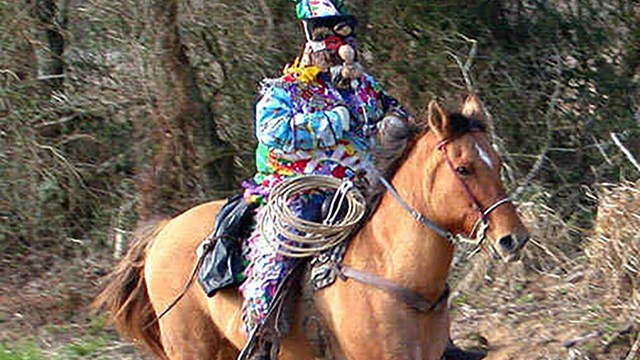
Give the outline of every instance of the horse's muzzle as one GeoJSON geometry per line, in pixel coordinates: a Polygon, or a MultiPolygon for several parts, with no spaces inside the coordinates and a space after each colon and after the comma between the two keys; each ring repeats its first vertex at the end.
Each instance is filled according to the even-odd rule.
{"type": "Polygon", "coordinates": [[[494,245],[494,257],[501,259],[506,262],[511,262],[519,260],[521,257],[521,249],[525,246],[529,239],[528,233],[520,235],[511,233],[504,236],[497,240],[497,245],[494,245]]]}

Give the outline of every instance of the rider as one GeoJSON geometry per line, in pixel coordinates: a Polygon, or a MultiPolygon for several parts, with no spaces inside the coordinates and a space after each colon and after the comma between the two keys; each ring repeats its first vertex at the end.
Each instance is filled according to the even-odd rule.
{"type": "MultiPolygon", "coordinates": [[[[361,185],[370,174],[371,146],[375,138],[376,126],[384,118],[404,121],[409,116],[395,99],[386,94],[375,79],[365,72],[359,62],[355,37],[356,19],[347,13],[341,0],[296,0],[296,15],[301,21],[306,41],[301,57],[285,69],[284,75],[278,78],[262,80],[261,99],[257,102],[255,128],[259,144],[256,151],[257,175],[243,183],[245,199],[249,202],[262,204],[266,202],[273,187],[284,179],[298,175],[320,174],[349,179],[361,185]]],[[[243,315],[246,330],[249,334],[265,320],[275,292],[282,279],[294,268],[296,260],[279,255],[265,237],[271,236],[256,230],[244,244],[244,253],[250,264],[245,271],[246,280],[240,289],[244,298],[243,315]]],[[[320,191],[312,191],[294,200],[292,206],[299,217],[314,221],[322,220],[320,209],[326,195],[320,191]]],[[[258,210],[257,217],[260,221],[262,211],[258,210]]]]}

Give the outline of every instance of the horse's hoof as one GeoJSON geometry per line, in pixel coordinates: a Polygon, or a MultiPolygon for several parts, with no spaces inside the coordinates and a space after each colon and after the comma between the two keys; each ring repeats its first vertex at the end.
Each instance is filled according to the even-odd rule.
{"type": "Polygon", "coordinates": [[[447,348],[443,357],[444,360],[479,360],[483,359],[487,356],[487,352],[475,351],[466,351],[456,347],[447,347],[447,348]]]}

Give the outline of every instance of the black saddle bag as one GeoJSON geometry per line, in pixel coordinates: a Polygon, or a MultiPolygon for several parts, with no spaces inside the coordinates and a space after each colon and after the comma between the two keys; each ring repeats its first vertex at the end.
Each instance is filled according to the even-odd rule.
{"type": "Polygon", "coordinates": [[[214,234],[215,243],[212,250],[204,254],[203,261],[198,273],[198,281],[207,295],[211,298],[218,290],[240,284],[245,280],[243,274],[245,266],[242,256],[242,241],[249,236],[252,228],[253,214],[256,205],[247,203],[241,195],[237,195],[228,199],[227,203],[222,207],[215,219],[214,234]]]}

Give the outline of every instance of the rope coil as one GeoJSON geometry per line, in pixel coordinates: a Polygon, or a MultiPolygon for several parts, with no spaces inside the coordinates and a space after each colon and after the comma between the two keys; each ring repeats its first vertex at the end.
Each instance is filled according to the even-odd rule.
{"type": "Polygon", "coordinates": [[[354,186],[352,182],[325,175],[307,175],[287,179],[275,186],[271,193],[259,225],[260,231],[277,253],[287,257],[298,258],[308,257],[329,249],[348,238],[365,214],[366,210],[366,201],[361,192],[354,186]],[[307,191],[325,189],[336,190],[328,214],[322,223],[310,221],[299,218],[289,206],[291,200],[307,191]],[[346,204],[344,216],[339,216],[342,206],[346,204]]]}

